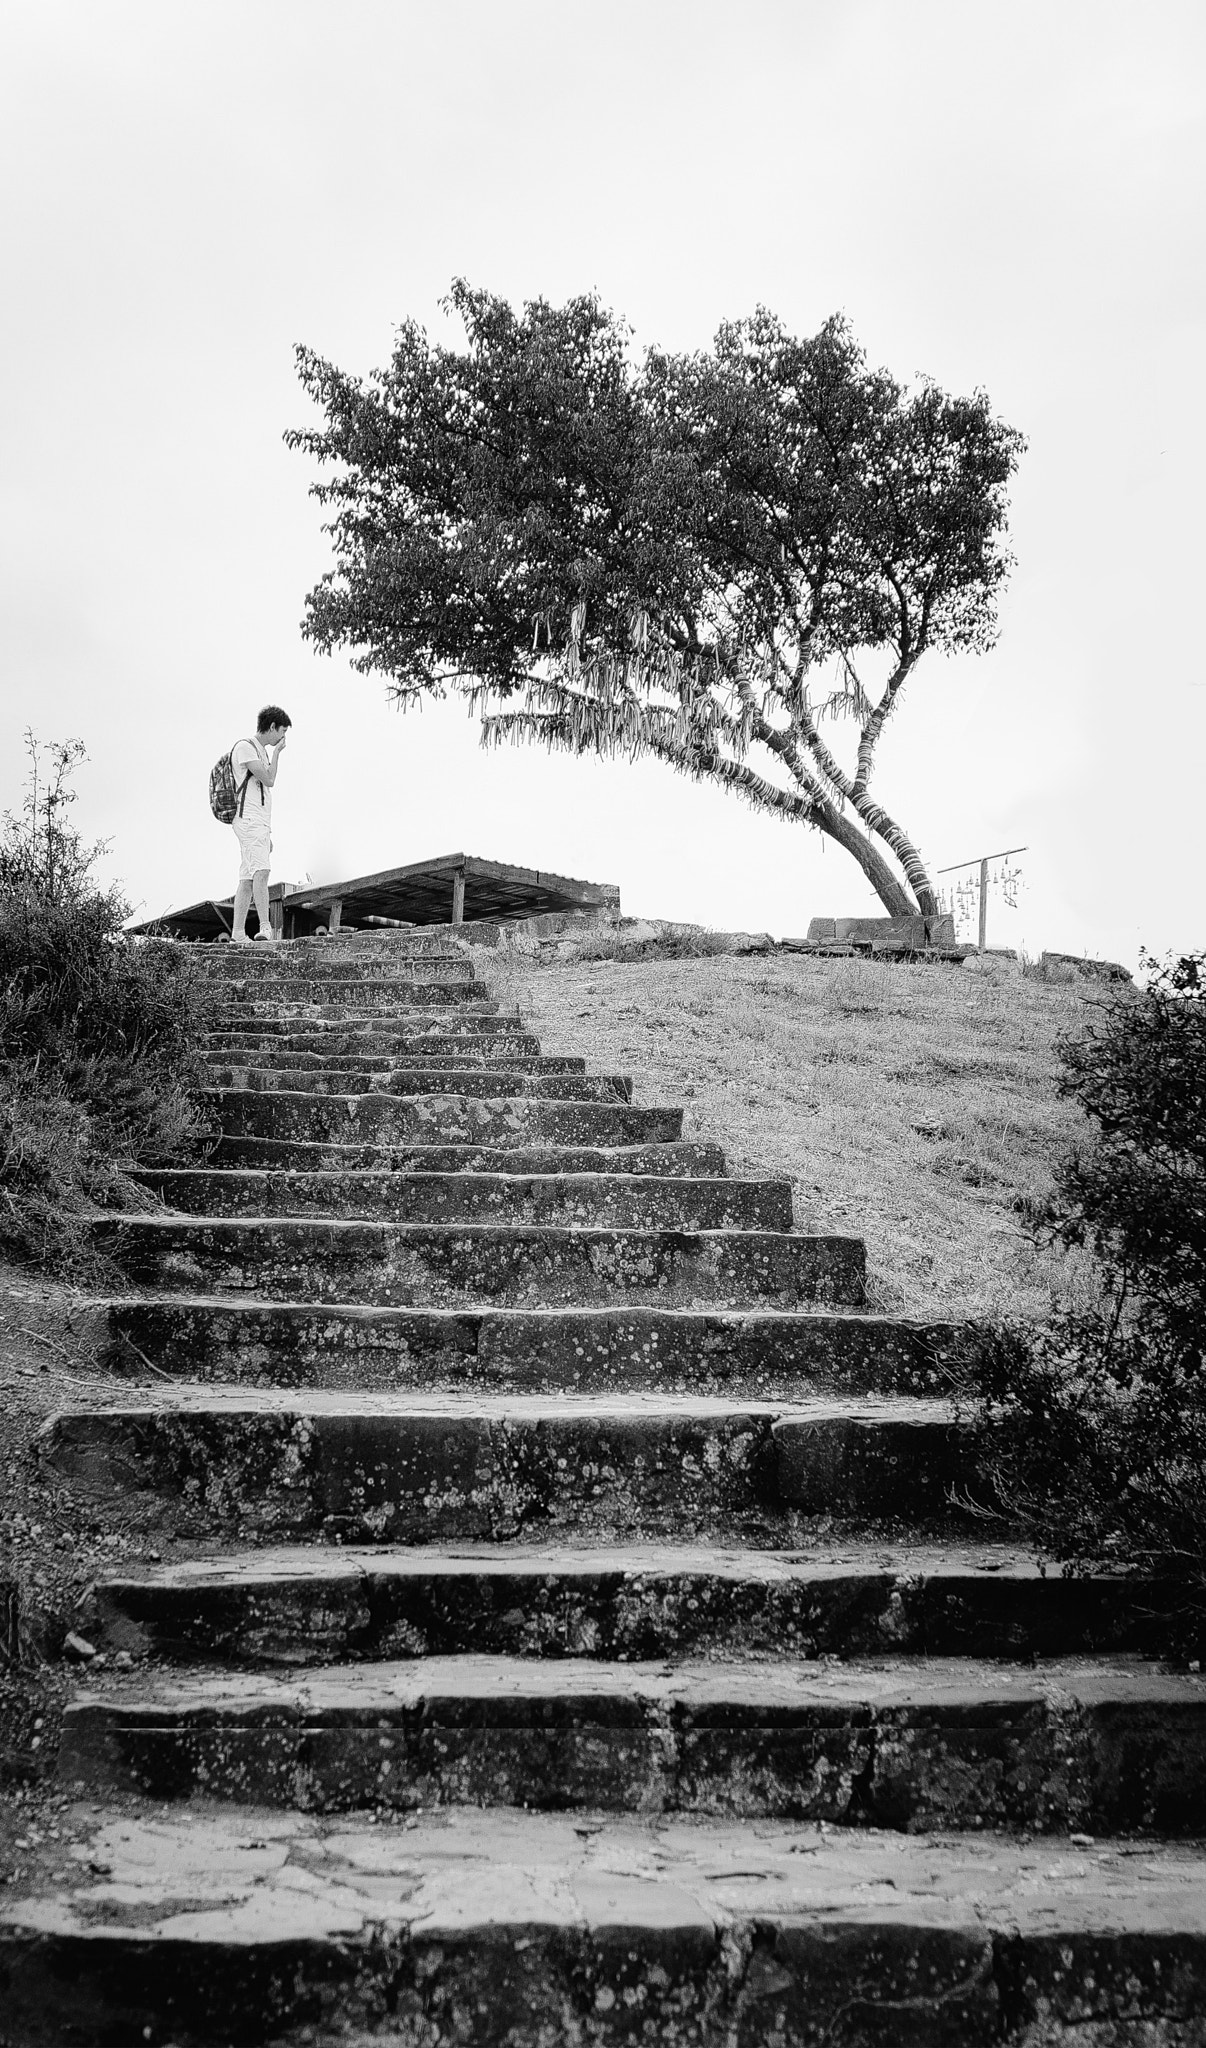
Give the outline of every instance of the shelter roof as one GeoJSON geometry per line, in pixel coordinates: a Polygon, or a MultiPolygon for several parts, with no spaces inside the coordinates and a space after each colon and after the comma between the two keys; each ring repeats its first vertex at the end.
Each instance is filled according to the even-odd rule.
{"type": "MultiPolygon", "coordinates": [[[[378,924],[441,924],[475,921],[511,921],[559,911],[620,908],[618,887],[455,853],[352,878],[313,885],[273,884],[269,892],[274,905],[279,903],[286,936],[301,936],[322,924],[339,924],[344,928],[378,924]]],[[[216,940],[229,933],[233,898],[206,899],[126,928],[134,935],[158,934],[193,940],[216,940]]]]}
{"type": "Polygon", "coordinates": [[[341,904],[341,924],[354,926],[367,918],[388,918],[415,924],[514,919],[577,908],[619,907],[619,888],[456,853],[346,880],[294,891],[286,899],[286,911],[318,913],[336,901],[341,904]],[[458,876],[464,892],[460,918],[453,915],[458,876]]]}

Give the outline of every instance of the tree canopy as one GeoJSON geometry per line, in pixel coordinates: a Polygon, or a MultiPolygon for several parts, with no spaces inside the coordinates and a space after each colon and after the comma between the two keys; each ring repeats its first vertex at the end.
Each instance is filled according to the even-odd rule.
{"type": "Polygon", "coordinates": [[[465,325],[464,349],[435,346],[413,321],[399,328],[389,366],[362,381],[301,347],[298,373],[325,420],[286,438],[333,470],[313,487],[328,512],[337,565],[308,596],[303,632],[324,651],[347,648],[361,671],[383,673],[399,700],[456,689],[480,715],[486,742],[538,741],[553,749],[657,759],[736,791],[757,807],[820,829],[851,852],[893,915],[938,907],[918,849],[869,792],[878,741],[912,672],[927,651],[989,647],[1006,568],[1006,492],[1023,437],[993,416],[985,393],[953,398],[928,381],[909,389],[869,365],[842,318],[831,318],[811,339],[793,339],[769,311],[721,327],[710,352],[634,354],[628,329],[592,297],[513,308],[458,281],[448,301],[465,325]],[[854,761],[844,766],[824,730],[837,717],[855,723],[854,761]]]}

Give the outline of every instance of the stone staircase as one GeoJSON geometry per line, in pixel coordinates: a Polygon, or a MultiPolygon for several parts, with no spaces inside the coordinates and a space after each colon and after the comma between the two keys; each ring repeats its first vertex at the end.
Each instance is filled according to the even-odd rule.
{"type": "Polygon", "coordinates": [[[217,2048],[233,2043],[695,2044],[700,2048],[990,2043],[1138,2048],[1206,2039],[1206,1693],[1202,1679],[1146,1664],[1152,1600],[1133,1582],[1050,1577],[959,1508],[972,1455],[949,1398],[967,1336],[955,1325],[868,1314],[860,1242],[794,1231],[788,1186],[731,1180],[717,1148],[682,1140],[680,1110],[634,1105],[628,1081],[553,1055],[492,1002],[450,937],[416,934],[206,953],[223,1005],[208,1048],[223,1136],[203,1166],[144,1174],[148,1209],[97,1226],[130,1291],[106,1306],[110,1360],[130,1373],[128,1399],[59,1413],[44,1431],[44,1458],[79,1485],[164,1503],[177,1518],[174,1561],[109,1574],[96,1584],[86,1628],[109,1657],[67,1709],[58,1771],[79,1797],[78,1871],[45,1893],[0,1907],[0,2043],[217,2048]]]}

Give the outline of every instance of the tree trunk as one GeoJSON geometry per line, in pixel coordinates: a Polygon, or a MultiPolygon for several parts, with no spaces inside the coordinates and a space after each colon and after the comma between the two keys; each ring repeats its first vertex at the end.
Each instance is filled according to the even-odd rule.
{"type": "Polygon", "coordinates": [[[820,828],[850,854],[864,872],[889,915],[893,917],[912,917],[923,914],[923,907],[916,902],[893,872],[884,856],[863,831],[833,805],[827,803],[816,820],[820,828]]]}
{"type": "Polygon", "coordinates": [[[908,886],[913,890],[916,906],[913,913],[934,916],[940,914],[937,895],[917,850],[896,822],[864,792],[854,800],[856,812],[863,823],[889,850],[903,869],[908,886]]]}

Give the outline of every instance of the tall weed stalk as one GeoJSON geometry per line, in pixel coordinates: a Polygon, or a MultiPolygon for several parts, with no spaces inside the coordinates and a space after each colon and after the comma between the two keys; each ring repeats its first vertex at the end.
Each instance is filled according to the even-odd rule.
{"type": "Polygon", "coordinates": [[[0,1249],[78,1277],[91,1265],[84,1220],[98,1206],[128,1206],[135,1196],[129,1168],[181,1158],[197,1144],[205,1124],[199,1093],[204,1077],[197,1048],[206,1008],[206,988],[181,950],[165,943],[126,939],[120,929],[129,909],[117,888],[102,889],[94,874],[103,845],[86,846],[70,824],[71,776],[84,751],[77,741],[41,746],[27,733],[30,765],[22,811],[5,814],[0,841],[0,1249]]]}

